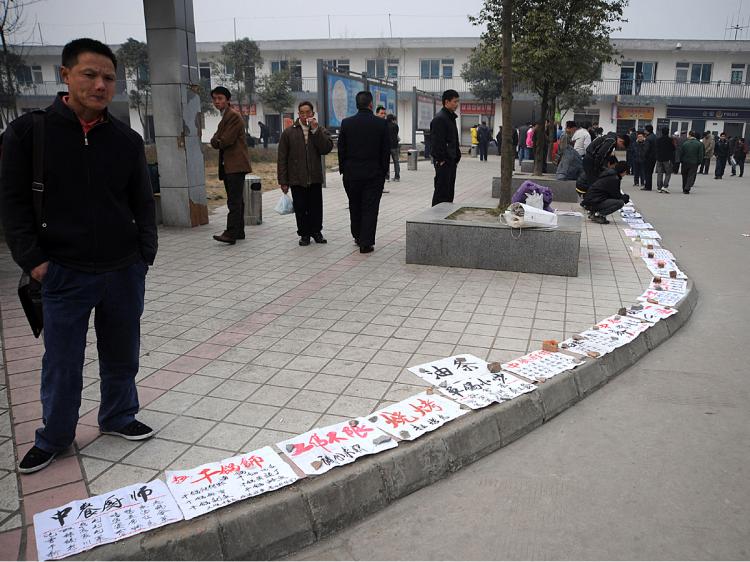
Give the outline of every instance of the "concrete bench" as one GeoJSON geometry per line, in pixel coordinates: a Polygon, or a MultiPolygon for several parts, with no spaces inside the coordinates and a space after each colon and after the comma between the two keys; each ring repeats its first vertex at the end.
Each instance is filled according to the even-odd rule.
{"type": "MultiPolygon", "coordinates": [[[[553,193],[553,201],[574,203],[578,203],[578,196],[575,187],[575,180],[557,180],[552,176],[537,176],[518,174],[511,177],[511,193],[514,193],[524,181],[529,180],[533,182],[550,188],[553,193]]],[[[492,198],[500,198],[500,177],[493,177],[492,182],[492,198]]]]}
{"type": "MultiPolygon", "coordinates": [[[[534,161],[530,160],[524,160],[521,164],[521,172],[531,174],[534,170],[534,161]]],[[[547,162],[546,173],[555,174],[557,170],[557,165],[551,162],[547,162]]]]}
{"type": "Polygon", "coordinates": [[[576,216],[558,216],[558,227],[549,229],[513,229],[499,222],[487,222],[446,219],[461,208],[493,208],[480,204],[475,205],[448,203],[442,203],[406,220],[406,263],[415,264],[470,268],[570,276],[577,276],[581,234],[583,218],[576,216]]]}

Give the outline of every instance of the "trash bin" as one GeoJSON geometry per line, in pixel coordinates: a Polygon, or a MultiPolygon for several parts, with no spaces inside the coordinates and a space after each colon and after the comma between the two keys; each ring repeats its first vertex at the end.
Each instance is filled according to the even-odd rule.
{"type": "Polygon", "coordinates": [[[160,193],[160,185],[158,167],[157,163],[147,164],[151,184],[152,188],[154,194],[160,193]]]}
{"type": "Polygon", "coordinates": [[[418,170],[418,159],[419,151],[416,149],[409,149],[407,152],[407,170],[418,170]]]}
{"type": "Polygon", "coordinates": [[[245,211],[244,221],[246,225],[258,225],[262,224],[262,192],[261,177],[253,175],[248,175],[245,179],[244,193],[245,211]]]}

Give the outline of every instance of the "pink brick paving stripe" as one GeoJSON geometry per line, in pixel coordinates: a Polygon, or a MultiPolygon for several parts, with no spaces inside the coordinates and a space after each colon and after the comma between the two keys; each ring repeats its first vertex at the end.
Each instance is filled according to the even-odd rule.
{"type": "Polygon", "coordinates": [[[169,390],[190,376],[190,374],[170,371],[159,370],[140,381],[139,385],[143,387],[157,388],[164,390],[169,390]]]}
{"type": "Polygon", "coordinates": [[[9,531],[0,534],[0,559],[5,560],[19,560],[22,532],[23,530],[20,528],[9,531]]]}
{"type": "Polygon", "coordinates": [[[21,475],[20,479],[24,496],[40,491],[58,487],[67,484],[83,480],[83,476],[81,470],[78,458],[75,454],[68,457],[54,460],[52,464],[43,471],[35,474],[25,475],[21,475]]]}
{"type": "Polygon", "coordinates": [[[267,325],[264,323],[256,323],[241,321],[225,329],[225,331],[230,332],[239,333],[248,336],[253,334],[260,329],[267,325]]]}
{"type": "Polygon", "coordinates": [[[195,373],[210,362],[210,360],[197,357],[182,356],[163,367],[164,370],[168,370],[191,374],[195,373]]]}
{"type": "Polygon", "coordinates": [[[231,348],[230,346],[210,343],[203,343],[185,353],[186,355],[208,359],[216,359],[231,348]]]}
{"type": "Polygon", "coordinates": [[[242,321],[245,322],[262,323],[267,324],[277,319],[279,314],[271,314],[267,313],[253,312],[242,321]]]}
{"type": "Polygon", "coordinates": [[[246,339],[246,335],[234,332],[228,331],[222,331],[209,339],[207,343],[220,345],[233,346],[237,344],[246,339]]]}
{"type": "Polygon", "coordinates": [[[41,418],[42,412],[41,404],[38,400],[34,402],[12,406],[12,419],[14,424],[32,420],[41,418]]]}
{"type": "Polygon", "coordinates": [[[285,305],[281,303],[278,303],[278,298],[276,301],[261,308],[258,312],[262,313],[283,314],[287,312],[291,307],[290,305],[285,305]]]}
{"type": "Polygon", "coordinates": [[[138,385],[137,388],[139,403],[141,409],[146,406],[158,398],[167,391],[162,389],[149,388],[138,385]]]}
{"type": "Polygon", "coordinates": [[[28,325],[19,325],[21,326],[12,327],[4,330],[4,336],[10,338],[28,335],[31,333],[30,329],[28,325]]]}
{"type": "Polygon", "coordinates": [[[38,560],[38,554],[36,544],[36,539],[33,524],[25,528],[26,538],[26,547],[24,552],[22,560],[31,561],[38,560]]]}
{"type": "Polygon", "coordinates": [[[19,445],[33,442],[35,437],[35,431],[42,425],[41,418],[32,420],[16,424],[14,424],[14,429],[15,443],[19,445]]]}
{"type": "Polygon", "coordinates": [[[34,337],[30,332],[30,330],[27,330],[28,334],[29,335],[17,337],[5,337],[4,339],[5,349],[12,349],[22,347],[26,347],[35,345],[40,341],[34,337]]]}
{"type": "Polygon", "coordinates": [[[2,323],[3,329],[16,327],[20,326],[24,326],[28,325],[25,315],[19,316],[12,318],[4,318],[2,323]]]}
{"type": "Polygon", "coordinates": [[[7,383],[9,388],[11,389],[34,385],[38,387],[41,379],[41,374],[39,370],[7,376],[7,383]]]}
{"type": "Polygon", "coordinates": [[[41,369],[42,363],[42,357],[34,357],[30,358],[14,361],[8,361],[6,365],[6,370],[9,375],[41,369]]]}
{"type": "Polygon", "coordinates": [[[80,481],[70,483],[51,489],[40,492],[25,495],[23,501],[23,507],[25,515],[25,522],[32,523],[34,514],[48,509],[59,506],[74,500],[85,499],[90,496],[84,483],[81,479],[80,481]]]}
{"type": "Polygon", "coordinates": [[[6,350],[6,361],[10,362],[25,359],[40,357],[44,354],[44,346],[40,344],[30,346],[6,350]]]}
{"type": "Polygon", "coordinates": [[[10,403],[13,405],[23,404],[40,400],[40,391],[38,385],[28,386],[16,389],[12,389],[10,392],[10,403]]]}
{"type": "Polygon", "coordinates": [[[98,410],[96,408],[84,415],[79,418],[79,427],[81,424],[98,428],[98,423],[97,418],[98,414],[98,410]]]}

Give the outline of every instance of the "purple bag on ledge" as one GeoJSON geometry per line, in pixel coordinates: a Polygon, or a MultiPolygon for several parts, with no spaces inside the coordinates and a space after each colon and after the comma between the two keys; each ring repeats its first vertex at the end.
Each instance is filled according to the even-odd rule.
{"type": "Polygon", "coordinates": [[[527,204],[526,195],[534,192],[542,194],[543,199],[543,210],[550,212],[554,212],[554,209],[550,205],[553,199],[553,194],[550,188],[537,184],[528,180],[522,183],[512,197],[512,203],[520,203],[527,204]]]}

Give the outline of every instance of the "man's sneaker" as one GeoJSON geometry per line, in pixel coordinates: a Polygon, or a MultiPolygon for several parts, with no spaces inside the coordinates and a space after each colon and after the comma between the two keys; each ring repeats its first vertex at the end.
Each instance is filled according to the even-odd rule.
{"type": "Polygon", "coordinates": [[[591,219],[594,223],[601,224],[609,224],[610,222],[605,217],[597,215],[596,215],[591,218],[591,219]]]}
{"type": "Polygon", "coordinates": [[[33,446],[26,454],[18,466],[19,472],[23,474],[28,474],[36,472],[43,469],[49,465],[58,453],[49,453],[35,446],[33,446]]]}
{"type": "Polygon", "coordinates": [[[400,182],[400,177],[396,177],[392,180],[395,182],[400,182]]]}
{"type": "Polygon", "coordinates": [[[665,194],[669,194],[670,192],[668,188],[666,187],[665,187],[661,189],[661,192],[665,194]]]}
{"type": "Polygon", "coordinates": [[[327,240],[323,237],[322,233],[318,232],[319,233],[312,234],[312,239],[318,244],[323,244],[327,243],[327,240]]]}
{"type": "Polygon", "coordinates": [[[102,434],[118,436],[128,440],[135,441],[148,439],[155,434],[154,430],[148,426],[134,419],[133,421],[118,430],[112,431],[101,430],[102,434]]]}
{"type": "Polygon", "coordinates": [[[310,244],[310,236],[302,236],[299,241],[299,245],[302,246],[309,246],[310,244]]]}

